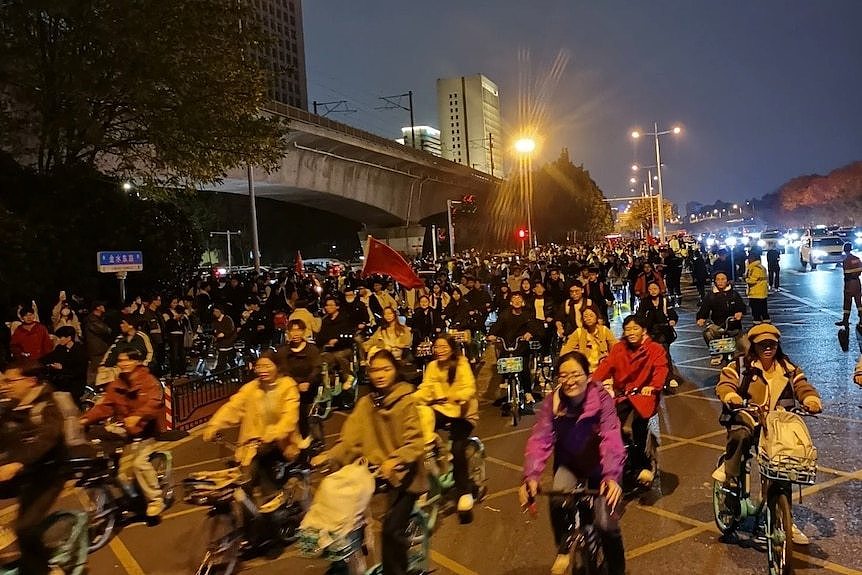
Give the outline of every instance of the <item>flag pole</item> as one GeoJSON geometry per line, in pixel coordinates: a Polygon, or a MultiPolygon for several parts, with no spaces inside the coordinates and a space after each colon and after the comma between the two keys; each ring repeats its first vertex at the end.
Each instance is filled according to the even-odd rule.
{"type": "Polygon", "coordinates": [[[370,242],[372,237],[369,233],[367,236],[365,245],[363,251],[363,264],[362,269],[360,273],[360,277],[365,277],[365,269],[368,261],[368,257],[370,248],[370,242]]]}

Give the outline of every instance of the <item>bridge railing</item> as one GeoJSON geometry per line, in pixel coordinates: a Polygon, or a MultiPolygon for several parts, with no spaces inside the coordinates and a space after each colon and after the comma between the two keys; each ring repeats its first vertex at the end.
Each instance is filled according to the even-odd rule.
{"type": "Polygon", "coordinates": [[[180,377],[166,383],[165,395],[166,399],[167,425],[168,429],[189,430],[209,420],[216,410],[247,382],[254,377],[249,366],[240,365],[203,376],[180,377]]]}

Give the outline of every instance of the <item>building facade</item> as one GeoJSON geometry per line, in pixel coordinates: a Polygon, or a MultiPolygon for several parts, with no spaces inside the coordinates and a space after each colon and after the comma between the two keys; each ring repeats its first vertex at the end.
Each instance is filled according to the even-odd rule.
{"type": "Polygon", "coordinates": [[[254,0],[254,5],[260,17],[260,22],[265,33],[269,35],[271,42],[260,55],[264,65],[270,73],[269,98],[280,103],[307,110],[308,104],[301,0],[254,0]]]}
{"type": "Polygon", "coordinates": [[[485,76],[478,75],[438,79],[437,86],[439,120],[441,128],[441,151],[444,158],[502,178],[502,125],[499,92],[497,85],[485,76]]]}
{"type": "Polygon", "coordinates": [[[401,128],[402,137],[396,140],[397,142],[407,146],[422,150],[438,157],[442,157],[441,144],[441,131],[429,126],[414,126],[412,130],[410,126],[401,128]]]}

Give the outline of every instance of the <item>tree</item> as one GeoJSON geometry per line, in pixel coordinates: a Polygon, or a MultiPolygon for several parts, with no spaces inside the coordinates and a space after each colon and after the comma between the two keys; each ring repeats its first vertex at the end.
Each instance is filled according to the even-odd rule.
{"type": "Polygon", "coordinates": [[[227,170],[249,163],[273,170],[285,152],[284,129],[278,120],[259,113],[266,101],[266,77],[254,54],[270,47],[260,31],[250,0],[187,0],[180,2],[154,2],[147,0],[7,0],[0,5],[0,150],[10,152],[20,164],[34,167],[42,176],[75,166],[93,167],[104,173],[158,186],[185,187],[218,181],[227,170]]]}
{"type": "MultiPolygon", "coordinates": [[[[650,206],[651,202],[649,199],[637,200],[633,202],[625,211],[620,213],[618,218],[617,227],[621,232],[636,232],[651,229],[652,219],[657,226],[658,218],[658,213],[657,211],[658,203],[657,198],[652,201],[652,211],[650,206]]],[[[673,205],[670,201],[664,200],[664,215],[666,221],[672,219],[673,215],[673,205]]]]}

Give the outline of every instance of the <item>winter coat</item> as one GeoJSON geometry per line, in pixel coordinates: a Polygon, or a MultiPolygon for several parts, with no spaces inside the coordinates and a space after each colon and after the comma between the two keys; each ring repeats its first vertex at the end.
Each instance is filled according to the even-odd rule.
{"type": "Polygon", "coordinates": [[[468,361],[464,356],[457,356],[458,360],[455,373],[454,381],[450,384],[448,380],[448,368],[441,368],[439,360],[434,360],[426,366],[422,382],[415,393],[416,400],[423,405],[441,399],[447,399],[446,403],[436,404],[432,406],[434,410],[448,417],[465,419],[474,425],[478,420],[478,401],[476,397],[475,377],[468,361]]]}
{"type": "Polygon", "coordinates": [[[594,371],[602,360],[607,357],[610,351],[617,341],[612,332],[608,327],[601,324],[597,324],[594,333],[591,334],[585,327],[580,327],[573,332],[566,340],[560,351],[560,357],[572,351],[577,351],[586,356],[590,364],[591,371],[594,371]]]}
{"type": "Polygon", "coordinates": [[[311,404],[314,400],[321,381],[322,365],[323,361],[319,349],[316,345],[306,342],[305,347],[299,351],[292,351],[290,341],[279,347],[276,353],[276,362],[280,374],[288,376],[298,383],[308,382],[310,385],[308,390],[300,393],[300,399],[302,403],[311,404]]]}
{"type": "Polygon", "coordinates": [[[613,388],[618,404],[628,399],[642,418],[651,418],[658,409],[660,393],[664,386],[668,373],[667,355],[664,348],[645,335],[642,342],[636,349],[631,349],[627,341],[621,341],[613,346],[607,359],[598,366],[591,378],[597,381],[613,380],[613,388]],[[647,396],[641,394],[640,390],[647,386],[653,387],[653,393],[647,396]]]}
{"type": "Polygon", "coordinates": [[[292,459],[298,454],[300,444],[302,439],[298,431],[299,409],[300,397],[296,381],[290,377],[284,376],[279,378],[265,391],[267,384],[255,379],[241,387],[225,404],[220,407],[207,424],[208,429],[219,430],[239,424],[238,446],[235,456],[236,460],[244,464],[249,464],[257,451],[251,446],[245,444],[253,439],[259,439],[264,443],[278,443],[287,458],[292,459]]]}
{"type": "Polygon", "coordinates": [[[767,272],[759,259],[748,262],[749,263],[745,273],[745,280],[748,287],[748,294],[749,298],[758,299],[766,299],[768,296],[768,289],[767,272]]]}
{"type": "Polygon", "coordinates": [[[744,369],[742,376],[737,370],[735,361],[722,369],[716,389],[716,394],[722,402],[726,404],[729,394],[734,393],[759,405],[764,406],[768,404],[769,410],[773,410],[779,402],[791,401],[795,398],[802,403],[807,397],[819,397],[818,392],[808,381],[804,373],[786,358],[775,362],[774,369],[780,370],[781,376],[771,383],[764,376],[760,362],[756,360],[744,369]],[[743,394],[741,388],[745,376],[750,378],[747,393],[743,394]]]}
{"type": "Polygon", "coordinates": [[[216,339],[215,342],[217,349],[224,350],[233,348],[237,338],[237,333],[234,322],[229,315],[224,314],[218,319],[213,318],[212,327],[213,334],[216,339]],[[219,338],[222,333],[223,337],[219,338]]]}
{"type": "Polygon", "coordinates": [[[126,430],[132,436],[144,438],[154,437],[165,428],[165,409],[163,389],[160,383],[145,366],[139,366],[126,375],[122,373],[108,385],[104,397],[92,408],[82,416],[88,423],[95,423],[111,417],[122,419],[131,416],[140,416],[140,421],[133,427],[126,430]]]}
{"type": "Polygon", "coordinates": [[[133,350],[137,351],[141,354],[143,366],[147,366],[152,362],[154,353],[152,345],[148,336],[144,333],[140,331],[136,331],[130,338],[123,334],[117,337],[113,344],[106,353],[101,363],[107,367],[112,367],[116,366],[119,354],[133,350]]]}
{"type": "Polygon", "coordinates": [[[5,399],[0,400],[0,466],[12,463],[21,463],[24,467],[21,477],[25,482],[30,474],[43,474],[56,475],[60,470],[66,454],[64,438],[64,418],[53,398],[53,389],[48,385],[38,385],[23,400],[5,399]]]}
{"type": "Polygon", "coordinates": [[[620,482],[625,462],[625,449],[622,442],[618,418],[613,400],[598,382],[590,381],[587,386],[584,400],[579,409],[568,409],[558,386],[550,397],[543,402],[525,449],[524,479],[539,481],[550,456],[554,454],[554,471],[562,465],[584,480],[620,482]]]}
{"type": "Polygon", "coordinates": [[[382,398],[380,407],[376,407],[370,394],[362,397],[343,425],[339,441],[327,453],[329,458],[344,466],[363,456],[371,465],[380,465],[388,459],[395,459],[406,464],[415,464],[418,470],[407,490],[413,493],[421,493],[426,489],[427,479],[422,469],[422,462],[425,455],[425,444],[417,406],[417,399],[413,394],[413,386],[405,382],[395,384],[386,396],[382,398]]]}
{"type": "Polygon", "coordinates": [[[26,357],[33,360],[38,360],[45,355],[51,352],[54,346],[46,327],[39,323],[34,323],[29,330],[22,324],[12,333],[10,345],[13,358],[17,359],[26,357]]]}
{"type": "MultiPolygon", "coordinates": [[[[724,290],[720,290],[714,285],[712,291],[707,293],[696,315],[696,319],[708,319],[718,326],[724,327],[727,319],[738,313],[746,314],[747,309],[746,305],[741,297],[733,288],[729,283],[724,290]]],[[[741,321],[733,320],[729,322],[729,329],[741,329],[741,321]]]]}
{"type": "Polygon", "coordinates": [[[90,313],[85,319],[84,330],[84,339],[88,357],[101,359],[105,354],[109,348],[113,339],[111,330],[102,317],[94,313],[90,313]]]}
{"type": "Polygon", "coordinates": [[[669,322],[678,322],[678,315],[673,307],[668,308],[665,296],[660,295],[658,304],[653,303],[653,298],[649,296],[641,300],[635,315],[643,319],[646,326],[647,333],[656,341],[663,344],[670,341],[671,332],[669,322]]]}

